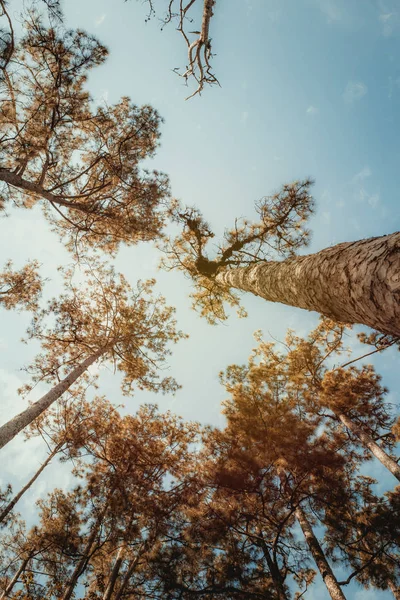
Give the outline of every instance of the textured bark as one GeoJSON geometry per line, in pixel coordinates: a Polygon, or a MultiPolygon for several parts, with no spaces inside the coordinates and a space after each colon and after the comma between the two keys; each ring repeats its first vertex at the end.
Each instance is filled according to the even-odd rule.
{"type": "Polygon", "coordinates": [[[20,577],[25,570],[28,564],[31,557],[31,555],[28,555],[22,562],[19,568],[10,582],[2,594],[1,593],[0,600],[2,600],[8,598],[11,592],[18,581],[20,577]]]}
{"type": "Polygon", "coordinates": [[[205,44],[209,39],[209,32],[210,22],[213,15],[213,7],[216,0],[204,0],[203,14],[202,16],[201,37],[201,41],[205,44]]]}
{"type": "Polygon", "coordinates": [[[301,527],[308,546],[316,564],[332,600],[346,600],[344,595],[318,541],[309,522],[305,513],[299,505],[294,513],[301,527]]]}
{"type": "Polygon", "coordinates": [[[24,494],[32,485],[51,461],[61,448],[63,444],[58,444],[36,472],[33,476],[23,488],[14,497],[0,514],[0,523],[4,521],[7,516],[15,506],[20,499],[24,494]]]}
{"type": "Polygon", "coordinates": [[[5,424],[0,427],[0,448],[2,448],[35,419],[41,414],[65,392],[88,368],[92,364],[101,356],[106,352],[107,348],[102,348],[90,356],[76,367],[73,371],[45,395],[5,424]]]}
{"type": "Polygon", "coordinates": [[[323,250],[315,254],[298,257],[281,262],[260,262],[248,267],[222,271],[216,277],[217,282],[225,286],[251,292],[268,300],[318,312],[336,321],[348,323],[361,323],[388,334],[400,336],[400,231],[390,235],[348,243],[343,243],[323,250]]]}
{"type": "Polygon", "coordinates": [[[115,585],[124,559],[125,551],[125,543],[119,549],[117,555],[111,574],[105,591],[102,600],[111,600],[115,585]]]}
{"type": "Polygon", "coordinates": [[[400,482],[400,466],[360,427],[356,424],[346,415],[339,413],[336,415],[344,425],[355,435],[360,439],[364,446],[368,448],[371,452],[400,482]]]}

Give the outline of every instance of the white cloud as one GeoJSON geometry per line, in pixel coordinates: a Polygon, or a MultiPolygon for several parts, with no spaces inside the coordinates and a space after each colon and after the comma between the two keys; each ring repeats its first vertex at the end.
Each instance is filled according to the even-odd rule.
{"type": "Polygon", "coordinates": [[[378,192],[370,193],[366,188],[365,184],[367,179],[370,178],[372,173],[370,168],[367,165],[352,178],[351,183],[354,188],[354,197],[356,201],[369,204],[372,208],[376,208],[376,207],[380,201],[380,196],[378,192]]]}
{"type": "Polygon", "coordinates": [[[343,98],[345,102],[350,104],[357,100],[358,100],[365,96],[368,90],[367,86],[361,81],[349,81],[346,86],[345,90],[343,94],[343,98]]]}
{"type": "Polygon", "coordinates": [[[370,177],[371,176],[371,172],[370,167],[366,166],[352,178],[352,183],[358,183],[370,177]]]}
{"type": "Polygon", "coordinates": [[[336,0],[314,0],[320,10],[325,16],[328,23],[338,22],[338,21],[342,20],[343,16],[343,11],[339,4],[336,0]]]}
{"type": "Polygon", "coordinates": [[[106,15],[105,13],[96,18],[95,22],[95,26],[97,27],[101,25],[104,21],[106,17],[106,15]]]}
{"type": "Polygon", "coordinates": [[[316,106],[311,105],[307,108],[306,112],[307,114],[312,115],[319,113],[318,108],[314,107],[316,106]]]}
{"type": "Polygon", "coordinates": [[[400,25],[400,14],[398,10],[398,4],[397,0],[393,2],[388,3],[383,1],[379,2],[380,13],[378,18],[381,25],[383,35],[386,37],[390,37],[400,25]]]}
{"type": "Polygon", "coordinates": [[[322,222],[325,224],[329,225],[331,222],[331,213],[328,211],[324,211],[326,212],[322,212],[322,222]]]}

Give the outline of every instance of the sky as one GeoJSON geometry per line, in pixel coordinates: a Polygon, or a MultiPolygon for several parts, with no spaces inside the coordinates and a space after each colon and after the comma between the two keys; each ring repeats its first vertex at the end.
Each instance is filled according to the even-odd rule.
{"type": "MultiPolygon", "coordinates": [[[[315,252],[332,244],[391,233],[400,229],[400,205],[398,197],[400,102],[400,3],[396,0],[217,0],[210,31],[215,58],[212,64],[222,87],[206,88],[201,96],[184,101],[190,91],[172,69],[186,65],[186,46],[172,24],[162,31],[156,18],[145,24],[146,4],[135,0],[64,0],[67,26],[83,28],[99,37],[111,54],[104,65],[91,72],[87,86],[96,102],[114,102],[127,95],[137,104],[151,104],[163,117],[161,145],[150,166],[169,174],[173,197],[200,208],[218,236],[239,217],[254,217],[254,202],[278,190],[283,183],[311,176],[315,181],[316,212],[310,222],[312,240],[308,252],[315,252]]],[[[159,397],[143,392],[124,400],[126,412],[133,412],[143,402],[156,401],[162,411],[170,409],[188,419],[223,426],[219,403],[226,397],[217,376],[228,364],[245,363],[255,343],[252,332],[261,329],[266,339],[283,339],[288,328],[305,335],[317,323],[318,315],[290,307],[270,303],[249,295],[242,299],[250,317],[239,320],[233,312],[227,322],[212,328],[190,309],[190,283],[180,272],[165,273],[156,269],[161,255],[150,243],[120,251],[114,264],[131,282],[156,276],[158,289],[177,310],[178,324],[191,337],[174,348],[169,371],[183,387],[174,397],[159,397]]],[[[0,249],[5,261],[11,257],[17,266],[34,257],[41,262],[49,294],[57,293],[56,267],[71,260],[39,211],[12,210],[1,225],[0,249]]],[[[34,356],[37,346],[19,342],[29,322],[29,314],[1,312],[0,347],[3,358],[0,371],[2,423],[27,406],[15,391],[27,379],[21,368],[34,356]]],[[[17,491],[45,458],[46,450],[41,440],[23,441],[22,435],[3,451],[2,485],[11,480],[17,491]]],[[[20,508],[23,515],[34,515],[34,501],[57,485],[62,487],[70,484],[68,472],[56,463],[46,470],[20,508]]],[[[399,403],[399,355],[395,349],[372,359],[390,392],[389,401],[399,403]]],[[[101,391],[116,403],[122,400],[118,387],[118,376],[106,370],[101,376],[101,391]]],[[[362,589],[353,584],[345,590],[350,600],[383,600],[391,594],[362,589]]],[[[372,461],[367,473],[380,479],[377,489],[382,492],[395,486],[395,480],[372,461]]],[[[305,596],[310,600],[329,598],[320,580],[305,596]]],[[[349,340],[356,356],[364,353],[354,334],[349,340]]],[[[10,7],[16,17],[21,3],[13,0],[10,7]]],[[[38,387],[29,399],[34,400],[47,389],[38,387]]],[[[164,5],[162,0],[156,0],[156,8],[164,5]]]]}

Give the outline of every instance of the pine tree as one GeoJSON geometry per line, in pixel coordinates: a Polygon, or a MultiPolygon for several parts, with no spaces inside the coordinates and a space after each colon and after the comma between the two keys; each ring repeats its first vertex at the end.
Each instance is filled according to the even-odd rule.
{"type": "MultiPolygon", "coordinates": [[[[390,431],[391,417],[383,401],[384,391],[371,368],[348,370],[343,384],[343,370],[329,371],[324,363],[330,357],[342,351],[341,337],[343,329],[325,320],[305,341],[290,332],[285,342],[286,352],[277,351],[274,344],[261,343],[250,358],[248,366],[230,366],[222,378],[231,396],[225,405],[232,450],[236,447],[236,454],[247,456],[249,473],[253,469],[251,460],[260,473],[260,466],[280,479],[280,490],[285,495],[291,518],[295,516],[301,526],[310,550],[332,598],[344,598],[341,587],[355,577],[383,589],[396,584],[396,575],[393,565],[395,554],[385,555],[386,549],[395,541],[381,542],[379,534],[374,536],[374,526],[367,528],[370,545],[368,553],[360,544],[357,525],[367,513],[376,514],[376,500],[370,489],[371,483],[357,475],[361,463],[369,457],[362,445],[362,438],[345,435],[329,423],[342,421],[335,415],[331,418],[323,409],[321,380],[338,375],[342,386],[335,398],[330,397],[330,403],[338,402],[341,393],[342,410],[353,410],[353,415],[378,436],[383,426],[390,431]],[[337,560],[337,553],[341,551],[342,560],[352,567],[353,571],[345,582],[338,582],[312,526],[316,517],[316,523],[328,527],[329,553],[337,560]],[[372,574],[380,571],[382,575],[380,579],[372,574]]],[[[244,473],[235,476],[240,486],[244,486],[244,473]]],[[[269,483],[266,487],[270,492],[273,484],[269,483]]],[[[266,497],[265,506],[271,509],[266,497]]]]}
{"type": "Polygon", "coordinates": [[[399,233],[336,245],[312,255],[298,256],[298,251],[307,244],[309,237],[305,224],[313,209],[313,200],[310,194],[311,180],[284,185],[279,193],[262,199],[256,206],[259,217],[257,222],[237,219],[233,228],[225,232],[223,240],[218,244],[215,259],[208,258],[207,245],[215,235],[198,210],[183,207],[176,203],[171,209],[171,217],[182,227],[182,234],[160,246],[166,255],[164,266],[169,269],[176,268],[182,270],[190,276],[195,284],[194,307],[212,323],[225,318],[224,303],[240,307],[239,298],[235,290],[248,291],[267,300],[318,312],[335,321],[364,324],[379,331],[396,336],[400,336],[400,314],[397,287],[399,233]]]}
{"type": "Polygon", "coordinates": [[[6,309],[21,309],[36,310],[38,307],[38,301],[40,297],[42,289],[42,281],[39,275],[38,270],[39,266],[37,261],[29,261],[23,268],[18,271],[13,270],[12,262],[8,260],[2,273],[0,271],[0,305],[6,309]]]}
{"type": "MultiPolygon", "coordinates": [[[[169,392],[176,390],[177,385],[171,377],[159,378],[159,371],[170,351],[168,346],[184,336],[177,328],[173,317],[174,309],[166,306],[163,297],[153,298],[151,292],[153,281],[140,283],[134,291],[122,275],[117,276],[110,267],[99,266],[82,272],[86,283],[79,288],[71,281],[72,273],[68,269],[65,273],[66,293],[48,303],[46,308],[34,314],[29,336],[41,342],[42,351],[28,368],[34,383],[41,381],[54,386],[50,391],[0,428],[0,447],[4,446],[50,406],[82,376],[92,364],[99,360],[109,361],[124,374],[122,385],[123,394],[130,394],[135,387],[154,391],[169,392]]],[[[25,391],[29,391],[32,386],[26,386],[25,391]]]]}
{"type": "Polygon", "coordinates": [[[160,117],[151,106],[136,107],[126,96],[114,105],[101,104],[95,107],[86,87],[87,77],[91,69],[104,63],[108,51],[97,39],[81,30],[65,30],[60,19],[53,19],[48,27],[34,8],[29,10],[24,23],[24,36],[17,40],[3,0],[1,6],[5,27],[3,33],[3,59],[1,69],[0,143],[2,158],[0,166],[1,202],[3,206],[10,202],[25,209],[40,203],[48,219],[72,249],[81,251],[90,246],[114,253],[122,242],[128,244],[157,238],[163,225],[162,205],[167,201],[169,193],[167,176],[155,171],[151,173],[140,168],[140,162],[154,154],[158,144],[160,117]]]}

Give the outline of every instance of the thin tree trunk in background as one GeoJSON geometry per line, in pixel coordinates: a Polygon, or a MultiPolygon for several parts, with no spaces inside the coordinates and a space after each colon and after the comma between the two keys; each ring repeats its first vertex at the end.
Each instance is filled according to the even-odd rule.
{"type": "Polygon", "coordinates": [[[97,518],[94,524],[89,536],[81,558],[76,565],[63,596],[62,595],[62,600],[70,600],[80,576],[84,571],[90,559],[94,545],[96,537],[100,529],[101,524],[108,507],[108,503],[107,503],[97,518]]]}
{"type": "Polygon", "coordinates": [[[346,599],[329,564],[308,520],[306,515],[302,508],[298,506],[295,511],[295,515],[300,525],[309,548],[320,573],[332,600],[346,600],[346,599]]]}
{"type": "Polygon", "coordinates": [[[31,557],[31,555],[28,555],[22,562],[19,568],[10,582],[0,597],[0,600],[2,600],[8,598],[13,588],[18,581],[20,576],[25,570],[28,564],[31,557]]]}
{"type": "Polygon", "coordinates": [[[114,600],[121,600],[131,577],[135,570],[139,561],[140,556],[140,552],[137,557],[131,561],[130,562],[127,569],[120,587],[118,591],[115,596],[114,600]]]}
{"type": "Polygon", "coordinates": [[[114,588],[124,559],[125,551],[125,542],[119,549],[117,555],[107,586],[103,596],[103,600],[111,600],[114,588]]]}
{"type": "Polygon", "coordinates": [[[46,467],[51,461],[61,448],[63,444],[58,444],[29,481],[14,497],[9,503],[6,508],[1,511],[0,516],[0,523],[4,521],[4,520],[27,490],[29,489],[46,467]]]}
{"type": "Polygon", "coordinates": [[[391,581],[389,581],[388,584],[388,586],[391,591],[393,595],[396,600],[400,600],[400,588],[397,586],[391,581]]]}
{"type": "Polygon", "coordinates": [[[90,356],[76,367],[73,371],[45,395],[22,412],[0,427],[0,448],[4,447],[10,441],[36,418],[41,414],[65,392],[95,361],[105,353],[107,348],[102,348],[90,356]]]}
{"type": "Polygon", "coordinates": [[[216,281],[224,286],[251,292],[268,300],[318,312],[336,321],[348,323],[361,323],[388,334],[400,336],[400,231],[390,235],[347,243],[342,243],[311,255],[301,256],[281,262],[270,261],[257,263],[251,266],[223,271],[217,274],[216,281]]]}
{"type": "Polygon", "coordinates": [[[274,585],[277,595],[278,600],[288,600],[283,581],[281,574],[270,553],[269,549],[261,534],[260,536],[261,540],[260,544],[265,558],[267,563],[270,574],[273,581],[274,585]]]}
{"type": "Polygon", "coordinates": [[[349,417],[341,413],[335,413],[340,420],[352,433],[358,437],[361,441],[382,464],[384,466],[400,481],[400,466],[360,427],[353,422],[349,417]]]}

